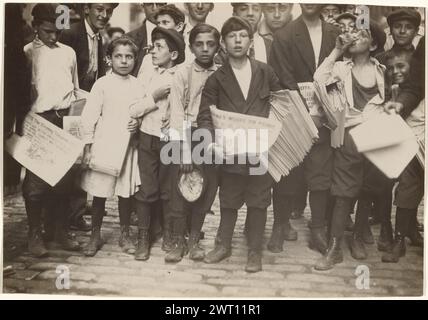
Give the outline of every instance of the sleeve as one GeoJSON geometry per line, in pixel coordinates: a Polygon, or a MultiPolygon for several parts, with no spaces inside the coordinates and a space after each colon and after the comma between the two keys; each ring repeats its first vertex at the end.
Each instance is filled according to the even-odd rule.
{"type": "Polygon", "coordinates": [[[269,83],[269,87],[271,92],[273,92],[280,91],[282,88],[279,79],[271,67],[268,65],[269,83]]]}
{"type": "Polygon", "coordinates": [[[199,112],[197,118],[198,127],[203,128],[210,130],[214,138],[214,128],[212,120],[210,106],[213,105],[218,105],[219,89],[215,73],[208,78],[204,88],[202,92],[201,102],[199,112]]]}
{"type": "Polygon", "coordinates": [[[100,81],[97,81],[94,85],[91,91],[88,95],[86,103],[81,116],[82,120],[82,124],[85,144],[89,144],[93,143],[94,134],[96,125],[99,120],[102,113],[103,103],[103,91],[100,85],[100,81]]]}
{"type": "Polygon", "coordinates": [[[175,73],[172,82],[171,89],[169,97],[171,117],[170,118],[170,129],[176,130],[179,134],[180,140],[183,140],[182,132],[183,128],[183,123],[185,119],[185,113],[186,101],[185,101],[188,88],[186,88],[186,83],[189,81],[186,78],[185,74],[187,74],[187,68],[184,68],[175,73]]]}
{"type": "Polygon", "coordinates": [[[152,111],[156,109],[157,109],[157,107],[152,95],[147,89],[143,87],[142,89],[143,93],[142,98],[140,98],[133,103],[130,107],[130,116],[135,119],[143,117],[143,116],[152,111]]]}
{"type": "MultiPolygon", "coordinates": [[[[72,66],[71,70],[72,74],[72,79],[74,87],[75,93],[79,90],[79,81],[78,76],[77,61],[75,52],[72,49],[72,66]]],[[[77,99],[77,96],[76,97],[77,99]]]]}
{"type": "MultiPolygon", "coordinates": [[[[294,77],[294,72],[295,72],[292,61],[292,55],[290,51],[290,45],[285,38],[283,40],[277,32],[274,36],[269,59],[269,62],[271,66],[276,73],[283,88],[294,90],[298,90],[297,82],[294,77]]],[[[284,30],[285,33],[288,29],[284,30]]]]}

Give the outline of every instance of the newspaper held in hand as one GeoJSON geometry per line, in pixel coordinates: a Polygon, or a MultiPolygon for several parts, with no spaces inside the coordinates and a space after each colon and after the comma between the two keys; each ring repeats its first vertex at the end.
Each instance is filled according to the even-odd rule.
{"type": "Polygon", "coordinates": [[[415,135],[409,127],[399,115],[389,115],[385,113],[372,117],[363,123],[350,130],[349,132],[354,141],[358,151],[362,153],[380,170],[389,178],[393,179],[398,177],[416,154],[419,147],[415,135]]]}
{"type": "Polygon", "coordinates": [[[11,138],[6,141],[6,149],[11,155],[15,159],[25,167],[50,185],[55,186],[71,167],[74,163],[83,149],[84,144],[80,140],[54,125],[37,114],[30,112],[26,117],[23,124],[23,135],[21,136],[14,134],[11,138]]]}

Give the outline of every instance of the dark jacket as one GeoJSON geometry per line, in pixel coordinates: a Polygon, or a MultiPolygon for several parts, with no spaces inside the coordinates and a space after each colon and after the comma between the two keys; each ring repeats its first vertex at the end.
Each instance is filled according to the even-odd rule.
{"type": "MultiPolygon", "coordinates": [[[[269,100],[270,92],[281,90],[278,78],[273,71],[267,64],[254,60],[250,59],[252,74],[248,95],[246,100],[245,100],[238,82],[229,63],[227,62],[209,77],[205,85],[202,93],[200,109],[197,119],[198,127],[208,129],[213,132],[214,129],[210,109],[210,105],[215,105],[220,110],[267,118],[269,116],[270,108],[269,100]]],[[[242,165],[234,164],[232,165],[223,165],[223,170],[233,173],[248,175],[248,165],[242,165]]]]}
{"type": "Polygon", "coordinates": [[[126,36],[127,36],[132,39],[137,46],[138,50],[136,62],[134,68],[132,72],[132,75],[137,76],[139,70],[142,63],[144,57],[147,53],[147,34],[146,21],[148,20],[144,20],[141,27],[138,28],[126,34],[126,36]]]}
{"type": "MultiPolygon", "coordinates": [[[[79,87],[86,91],[90,91],[92,87],[93,83],[86,83],[83,80],[87,73],[89,65],[89,48],[87,35],[84,20],[82,21],[71,25],[70,29],[64,30],[59,40],[62,43],[67,45],[71,47],[75,50],[77,61],[78,72],[79,82],[79,87]]],[[[98,78],[104,76],[106,72],[104,58],[103,46],[101,37],[99,37],[98,44],[98,78]]]]}
{"type": "MultiPolygon", "coordinates": [[[[302,15],[298,19],[289,23],[284,27],[275,32],[270,54],[269,63],[275,71],[283,87],[288,89],[297,90],[298,88],[297,83],[302,82],[312,82],[316,68],[315,63],[315,59],[309,32],[303,20],[302,15]]],[[[323,61],[331,52],[335,46],[335,41],[341,30],[330,24],[322,21],[322,42],[318,65],[320,65],[323,61]]]]}

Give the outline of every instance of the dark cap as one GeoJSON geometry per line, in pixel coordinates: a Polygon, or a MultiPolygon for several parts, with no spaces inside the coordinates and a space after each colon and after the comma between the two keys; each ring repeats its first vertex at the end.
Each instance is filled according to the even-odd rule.
{"type": "Polygon", "coordinates": [[[233,31],[237,31],[243,29],[247,30],[249,34],[250,38],[253,38],[253,32],[252,27],[248,21],[240,17],[236,16],[232,16],[227,20],[224,23],[221,30],[221,34],[222,38],[226,38],[225,37],[229,32],[233,31]],[[240,29],[235,29],[238,25],[240,29]]]}
{"type": "Polygon", "coordinates": [[[391,27],[394,22],[400,20],[408,20],[412,22],[417,29],[420,25],[421,21],[421,16],[419,12],[414,9],[407,8],[403,8],[394,11],[389,14],[387,18],[387,22],[390,27],[391,27]]]}
{"type": "Polygon", "coordinates": [[[344,19],[351,19],[355,21],[356,21],[357,17],[354,15],[348,12],[345,12],[336,17],[336,22],[339,22],[339,20],[344,19]]]}
{"type": "Polygon", "coordinates": [[[59,5],[60,4],[48,3],[38,3],[33,8],[31,13],[34,19],[34,21],[46,21],[50,22],[55,23],[57,19],[62,13],[60,10],[57,14],[56,10],[59,5]]]}
{"type": "Polygon", "coordinates": [[[178,50],[178,57],[176,60],[176,64],[179,64],[185,61],[185,44],[184,39],[182,34],[178,32],[174,29],[168,29],[160,27],[155,27],[152,32],[151,37],[153,42],[155,41],[153,41],[155,34],[159,34],[159,33],[163,35],[175,44],[178,50]]]}

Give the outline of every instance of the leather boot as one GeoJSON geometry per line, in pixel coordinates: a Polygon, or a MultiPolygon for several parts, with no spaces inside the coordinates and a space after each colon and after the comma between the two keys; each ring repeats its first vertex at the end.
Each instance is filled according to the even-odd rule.
{"type": "Polygon", "coordinates": [[[271,236],[269,241],[267,245],[268,250],[274,253],[278,253],[283,251],[283,245],[284,239],[283,226],[276,224],[274,224],[272,230],[271,236]]]}
{"type": "Polygon", "coordinates": [[[134,256],[135,260],[142,260],[144,261],[149,259],[150,255],[150,247],[149,234],[149,230],[147,229],[139,229],[138,234],[138,240],[136,250],[134,256]]]}
{"type": "Polygon", "coordinates": [[[343,260],[343,256],[341,248],[341,239],[333,237],[332,237],[330,241],[329,247],[325,256],[320,259],[315,266],[315,270],[323,271],[328,270],[333,268],[335,264],[341,263],[343,260]]]}
{"type": "Polygon", "coordinates": [[[397,263],[399,260],[399,258],[404,256],[406,252],[405,238],[402,234],[398,233],[395,235],[395,239],[392,248],[390,252],[387,252],[382,255],[382,262],[393,263],[397,263]]]}
{"type": "Polygon", "coordinates": [[[380,235],[378,241],[378,246],[377,246],[379,251],[386,252],[390,251],[392,249],[393,239],[393,233],[391,221],[386,221],[381,224],[380,235]]]}
{"type": "Polygon", "coordinates": [[[231,256],[231,247],[220,243],[215,244],[215,248],[207,253],[203,261],[208,264],[217,263],[231,256]]]}
{"type": "Polygon", "coordinates": [[[201,261],[204,259],[205,255],[205,250],[200,246],[199,241],[200,235],[198,234],[191,233],[189,237],[188,247],[189,253],[189,258],[192,260],[197,261],[201,261]]]}
{"type": "Polygon", "coordinates": [[[245,269],[246,272],[253,273],[258,272],[262,270],[262,256],[261,251],[257,250],[251,250],[251,248],[248,252],[247,263],[245,269]]]}
{"type": "Polygon", "coordinates": [[[172,219],[168,217],[169,218],[165,218],[166,220],[164,224],[163,237],[162,245],[161,248],[164,252],[168,252],[172,250],[174,247],[172,231],[172,219]]]}
{"type": "Polygon", "coordinates": [[[172,250],[167,253],[165,257],[165,262],[168,263],[177,263],[181,261],[183,257],[186,253],[186,245],[185,240],[183,235],[178,235],[174,234],[173,237],[173,246],[172,250]]]}
{"type": "Polygon", "coordinates": [[[87,256],[94,256],[98,250],[100,250],[103,244],[103,241],[101,237],[100,227],[96,227],[92,229],[92,231],[89,243],[87,245],[83,250],[84,255],[87,256]]]}
{"type": "Polygon", "coordinates": [[[289,241],[296,241],[298,238],[298,234],[296,230],[294,229],[289,221],[287,221],[283,226],[283,228],[284,240],[289,241]]]}
{"type": "Polygon", "coordinates": [[[328,247],[328,243],[325,228],[311,228],[311,240],[310,245],[311,249],[314,249],[318,251],[322,254],[326,254],[328,247]]]}
{"type": "Polygon", "coordinates": [[[407,236],[410,240],[410,245],[419,247],[423,247],[424,241],[422,236],[418,230],[417,211],[417,209],[413,209],[411,210],[411,214],[409,218],[409,224],[408,229],[407,236]]]}
{"type": "Polygon", "coordinates": [[[355,232],[352,237],[350,249],[352,257],[357,260],[363,260],[367,258],[367,253],[365,247],[364,242],[360,234],[356,232],[355,232]]]}
{"type": "Polygon", "coordinates": [[[122,225],[121,228],[121,233],[119,239],[119,247],[121,247],[123,252],[130,254],[134,254],[135,252],[135,245],[131,238],[130,233],[130,227],[127,225],[122,225]]]}
{"type": "Polygon", "coordinates": [[[38,258],[45,257],[49,254],[48,253],[47,249],[46,249],[42,239],[41,228],[39,227],[32,227],[34,228],[30,228],[29,232],[28,241],[28,249],[30,253],[34,256],[38,258]]]}
{"type": "Polygon", "coordinates": [[[55,242],[58,243],[63,250],[72,251],[76,251],[80,250],[80,244],[70,236],[68,228],[69,226],[68,217],[65,213],[68,211],[63,207],[67,200],[64,199],[59,203],[60,209],[57,216],[55,235],[55,242]]]}

